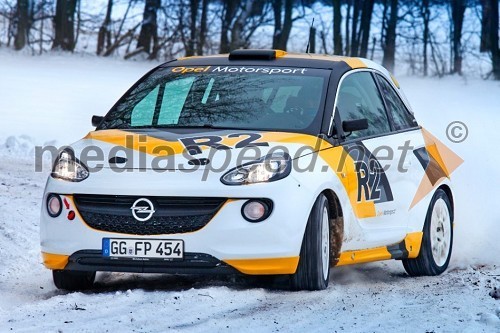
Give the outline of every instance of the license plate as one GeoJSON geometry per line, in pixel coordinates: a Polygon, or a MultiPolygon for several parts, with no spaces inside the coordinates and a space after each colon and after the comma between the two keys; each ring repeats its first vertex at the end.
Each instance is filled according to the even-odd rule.
{"type": "Polygon", "coordinates": [[[103,256],[108,257],[146,258],[178,259],[183,259],[184,249],[184,244],[182,240],[134,239],[117,239],[103,238],[102,243],[102,252],[103,256]]]}

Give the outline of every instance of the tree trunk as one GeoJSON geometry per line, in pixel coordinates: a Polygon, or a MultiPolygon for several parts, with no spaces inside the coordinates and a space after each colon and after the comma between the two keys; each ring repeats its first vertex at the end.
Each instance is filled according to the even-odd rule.
{"type": "Polygon", "coordinates": [[[203,55],[203,49],[205,45],[206,41],[207,30],[208,0],[202,0],[202,5],[201,18],[199,34],[199,40],[197,44],[197,55],[203,55]]]}
{"type": "Polygon", "coordinates": [[[17,0],[17,7],[15,20],[17,24],[16,34],[15,32],[14,46],[15,50],[19,50],[23,49],[26,45],[28,41],[28,35],[30,26],[29,17],[29,0],[17,0]]]}
{"type": "Polygon", "coordinates": [[[482,10],[482,20],[481,41],[480,52],[490,52],[492,61],[492,73],[495,79],[496,80],[500,80],[500,63],[499,34],[499,5],[497,0],[481,0],[482,10]]]}
{"type": "Polygon", "coordinates": [[[490,35],[491,29],[491,0],[481,0],[482,11],[481,28],[481,35],[480,52],[487,52],[491,51],[490,41],[491,39],[490,35]]]}
{"type": "Polygon", "coordinates": [[[75,45],[74,26],[74,22],[75,14],[76,10],[77,0],[57,0],[56,7],[56,13],[54,19],[54,23],[55,35],[52,47],[52,49],[60,49],[64,51],[74,51],[75,45]]]}
{"type": "Polygon", "coordinates": [[[423,21],[423,74],[424,76],[428,76],[428,54],[429,34],[430,12],[429,4],[429,0],[424,0],[422,1],[421,10],[421,14],[423,21]]]}
{"type": "Polygon", "coordinates": [[[350,53],[350,42],[349,44],[350,36],[350,31],[349,27],[350,25],[350,21],[351,3],[352,0],[347,0],[346,12],[345,27],[346,32],[345,39],[346,46],[345,47],[345,55],[349,55],[350,53]]]}
{"type": "MultiPolygon", "coordinates": [[[[41,55],[43,52],[43,39],[44,23],[44,19],[40,20],[39,37],[39,54],[41,55]]],[[[44,16],[45,4],[45,0],[42,0],[41,3],[40,10],[41,12],[40,14],[43,18],[44,16]]]]}
{"type": "Polygon", "coordinates": [[[333,16],[334,20],[333,25],[334,50],[334,54],[338,55],[342,55],[343,54],[342,50],[343,50],[342,42],[341,25],[342,18],[341,9],[341,0],[333,0],[333,16]]]}
{"type": "Polygon", "coordinates": [[[196,26],[197,24],[197,20],[199,4],[199,0],[190,0],[189,2],[190,8],[189,6],[190,19],[189,24],[190,22],[189,29],[189,38],[187,42],[185,53],[186,53],[186,56],[193,56],[195,53],[196,41],[197,33],[196,35],[197,30],[196,26]]]}
{"type": "Polygon", "coordinates": [[[76,26],[76,32],[74,40],[74,45],[76,46],[78,42],[79,34],[80,36],[81,20],[81,1],[77,1],[76,18],[77,21],[76,26]]]}
{"type": "Polygon", "coordinates": [[[467,6],[466,4],[466,0],[451,0],[452,20],[452,26],[453,30],[452,35],[453,62],[452,73],[456,73],[462,76],[462,54],[461,41],[463,25],[464,18],[464,14],[467,6]]]}
{"type": "Polygon", "coordinates": [[[490,44],[492,56],[492,61],[493,73],[495,80],[500,80],[500,60],[499,37],[499,2],[496,0],[491,0],[490,38],[490,44]]]}
{"type": "Polygon", "coordinates": [[[383,66],[387,68],[390,72],[394,71],[395,59],[396,30],[398,18],[398,0],[390,0],[390,14],[389,18],[387,22],[387,27],[385,33],[383,61],[383,66]]]}
{"type": "Polygon", "coordinates": [[[279,49],[280,40],[280,36],[282,32],[282,11],[283,7],[282,4],[282,0],[274,0],[273,2],[272,0],[272,4],[274,19],[274,30],[272,48],[275,49],[279,49]]]}
{"type": "Polygon", "coordinates": [[[273,1],[274,23],[273,49],[280,49],[286,51],[287,47],[287,43],[289,38],[293,23],[292,13],[293,11],[293,0],[285,0],[283,9],[283,0],[277,0],[273,1]],[[281,12],[284,12],[284,17],[282,22],[281,12]]]}
{"type": "Polygon", "coordinates": [[[359,53],[359,42],[358,25],[361,9],[362,4],[361,1],[363,0],[354,0],[352,15],[351,38],[351,47],[350,56],[357,57],[359,53]]]}
{"type": "Polygon", "coordinates": [[[361,43],[360,46],[359,56],[366,58],[368,50],[368,45],[370,33],[371,22],[374,5],[374,0],[364,0],[360,26],[361,43]]]}
{"type": "Polygon", "coordinates": [[[145,5],[142,24],[137,45],[137,49],[141,49],[149,55],[149,59],[153,59],[156,58],[157,46],[158,42],[157,27],[157,12],[161,5],[161,0],[146,0],[145,5]]]}
{"type": "Polygon", "coordinates": [[[221,30],[220,53],[228,53],[230,50],[230,44],[228,34],[230,27],[239,5],[239,1],[227,0],[223,0],[224,15],[222,15],[221,30]]]}
{"type": "Polygon", "coordinates": [[[243,32],[247,19],[253,11],[254,2],[251,0],[245,0],[241,6],[242,8],[233,25],[231,31],[231,37],[230,50],[238,49],[244,47],[246,42],[243,37],[243,32]]]}
{"type": "Polygon", "coordinates": [[[111,44],[111,29],[110,29],[112,9],[113,7],[113,0],[108,0],[106,15],[102,25],[101,26],[98,33],[97,51],[97,55],[101,55],[105,49],[109,48],[111,44]]]}

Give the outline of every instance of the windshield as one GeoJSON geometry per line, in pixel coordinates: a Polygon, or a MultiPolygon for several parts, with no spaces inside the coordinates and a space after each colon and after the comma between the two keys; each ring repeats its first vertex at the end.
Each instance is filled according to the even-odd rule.
{"type": "Polygon", "coordinates": [[[235,66],[203,66],[201,67],[171,67],[159,68],[143,79],[116,104],[108,114],[99,129],[117,128],[121,129],[170,127],[175,128],[194,127],[299,131],[314,126],[319,130],[328,79],[329,70],[302,68],[235,66]]]}

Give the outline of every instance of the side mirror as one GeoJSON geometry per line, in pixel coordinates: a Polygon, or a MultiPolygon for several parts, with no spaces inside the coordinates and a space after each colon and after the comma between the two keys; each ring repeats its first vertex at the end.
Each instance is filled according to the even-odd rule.
{"type": "Polygon", "coordinates": [[[93,115],[91,120],[93,128],[94,127],[98,127],[100,124],[104,119],[104,117],[102,116],[93,115]]]}
{"type": "Polygon", "coordinates": [[[346,133],[357,131],[364,130],[368,128],[368,122],[366,118],[361,118],[363,119],[347,120],[343,121],[342,124],[343,131],[346,133]]]}

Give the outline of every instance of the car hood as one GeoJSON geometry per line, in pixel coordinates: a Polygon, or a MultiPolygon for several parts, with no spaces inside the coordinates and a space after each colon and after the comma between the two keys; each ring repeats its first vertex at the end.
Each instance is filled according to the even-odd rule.
{"type": "Polygon", "coordinates": [[[205,130],[187,133],[174,132],[166,129],[128,130],[120,130],[112,129],[91,132],[85,137],[71,146],[77,158],[90,168],[145,169],[178,170],[192,170],[209,168],[220,171],[229,169],[257,159],[270,153],[284,151],[294,158],[304,156],[323,149],[332,148],[328,142],[316,136],[299,133],[261,131],[226,130],[205,130]]]}

